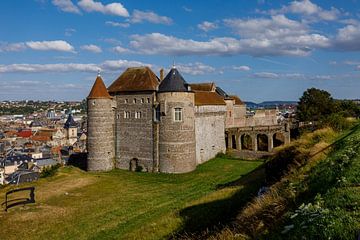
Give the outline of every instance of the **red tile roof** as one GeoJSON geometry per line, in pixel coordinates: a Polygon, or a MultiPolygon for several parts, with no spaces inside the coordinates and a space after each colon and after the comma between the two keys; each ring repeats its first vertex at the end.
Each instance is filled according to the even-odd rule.
{"type": "Polygon", "coordinates": [[[215,91],[215,84],[213,83],[198,83],[196,84],[190,84],[191,90],[194,91],[209,91],[207,92],[215,91]]]}
{"type": "Polygon", "coordinates": [[[24,138],[28,138],[32,136],[32,131],[30,130],[22,130],[18,132],[17,131],[17,136],[20,137],[24,138]]]}
{"type": "Polygon", "coordinates": [[[196,106],[209,105],[226,105],[226,104],[222,97],[216,93],[214,92],[198,91],[200,92],[195,91],[195,104],[196,106]]]}
{"type": "Polygon", "coordinates": [[[160,81],[158,77],[153,73],[149,67],[136,67],[132,68],[129,68],[123,73],[112,83],[108,89],[109,93],[121,92],[134,91],[156,91],[159,85],[160,81]]]}
{"type": "Polygon", "coordinates": [[[229,97],[234,100],[235,100],[235,104],[233,105],[244,105],[245,103],[237,96],[233,95],[229,97]]]}
{"type": "Polygon", "coordinates": [[[102,79],[100,76],[98,76],[88,96],[88,99],[98,99],[107,98],[111,98],[111,97],[108,92],[102,79]]]}

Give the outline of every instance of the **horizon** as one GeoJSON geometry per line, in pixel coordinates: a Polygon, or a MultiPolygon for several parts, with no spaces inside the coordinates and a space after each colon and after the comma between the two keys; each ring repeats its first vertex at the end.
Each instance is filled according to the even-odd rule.
{"type": "Polygon", "coordinates": [[[22,1],[20,6],[16,1],[1,1],[0,6],[0,27],[5,34],[0,38],[0,101],[10,100],[17,101],[25,99],[47,101],[80,101],[86,98],[96,78],[99,68],[107,87],[128,67],[149,66],[157,76],[161,67],[168,71],[174,63],[188,83],[213,82],[230,94],[235,94],[243,100],[259,103],[267,101],[297,101],[305,90],[312,87],[328,91],[334,99],[359,99],[360,79],[360,5],[358,0],[344,2],[320,0],[270,1],[266,0],[222,2],[218,0],[207,1],[206,12],[202,3],[185,0],[177,1],[170,5],[163,1],[151,2],[124,0],[83,0],[79,1],[65,0],[34,0],[22,1]]]}

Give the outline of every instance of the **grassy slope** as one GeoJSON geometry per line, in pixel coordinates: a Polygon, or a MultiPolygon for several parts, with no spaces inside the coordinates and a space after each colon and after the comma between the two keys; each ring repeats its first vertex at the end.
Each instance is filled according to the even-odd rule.
{"type": "MultiPolygon", "coordinates": [[[[200,166],[192,173],[178,175],[162,174],[139,173],[117,170],[107,173],[86,173],[73,168],[62,168],[56,176],[44,179],[32,184],[36,186],[36,205],[13,208],[8,213],[0,212],[0,239],[120,239],[156,239],[169,237],[174,232],[189,232],[200,230],[222,220],[222,208],[229,202],[221,200],[236,196],[238,200],[249,198],[248,194],[255,191],[260,178],[256,178],[251,186],[239,185],[235,187],[228,186],[221,189],[216,189],[233,181],[241,181],[241,176],[250,172],[260,165],[260,161],[245,161],[226,159],[214,159],[200,166]],[[237,194],[241,189],[245,189],[243,197],[237,194]],[[196,219],[200,214],[202,218],[202,222],[196,219]],[[215,209],[209,213],[208,209],[215,209]],[[213,208],[212,202],[216,202],[213,208]]],[[[7,188],[0,190],[0,195],[4,195],[7,188]]]]}
{"type": "Polygon", "coordinates": [[[228,227],[211,236],[211,239],[305,239],[355,239],[360,230],[360,125],[340,135],[336,135],[329,129],[323,129],[304,136],[299,140],[278,150],[288,154],[276,154],[280,158],[288,156],[297,160],[293,163],[290,173],[274,184],[267,193],[260,197],[256,197],[244,208],[238,214],[236,219],[233,223],[233,227],[228,227]],[[335,141],[333,145],[329,144],[335,141]]]}

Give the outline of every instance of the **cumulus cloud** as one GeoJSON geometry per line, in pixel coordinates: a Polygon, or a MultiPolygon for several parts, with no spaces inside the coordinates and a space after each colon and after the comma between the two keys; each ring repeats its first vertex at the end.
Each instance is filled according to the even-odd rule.
{"type": "Polygon", "coordinates": [[[34,50],[45,51],[51,50],[55,51],[74,52],[74,47],[70,44],[65,41],[61,40],[57,40],[53,41],[30,41],[25,43],[25,45],[29,48],[34,50]]]}
{"type": "Polygon", "coordinates": [[[126,8],[120,3],[112,3],[104,5],[100,2],[96,2],[93,0],[79,0],[78,4],[84,11],[89,12],[99,12],[105,14],[118,16],[125,17],[129,17],[129,14],[126,8]]]}
{"type": "Polygon", "coordinates": [[[269,14],[288,13],[292,13],[301,15],[310,19],[313,21],[322,20],[329,21],[333,21],[338,19],[340,15],[340,11],[332,6],[330,10],[326,10],[308,0],[303,0],[301,1],[294,1],[289,4],[290,5],[284,6],[280,9],[271,10],[269,14]]]}
{"type": "Polygon", "coordinates": [[[125,53],[129,53],[131,51],[128,49],[124,48],[120,46],[115,46],[117,47],[112,48],[114,52],[121,54],[125,53]]]}
{"type": "Polygon", "coordinates": [[[159,33],[150,33],[152,34],[140,35],[133,35],[131,38],[130,45],[141,53],[148,54],[182,55],[231,55],[246,54],[254,56],[279,55],[286,55],[305,56],[309,55],[312,50],[317,47],[325,47],[329,46],[329,40],[327,37],[317,34],[289,35],[285,35],[281,33],[275,33],[276,37],[272,38],[268,37],[255,37],[256,33],[250,37],[239,39],[228,37],[223,37],[213,38],[207,41],[198,41],[190,39],[181,39],[173,36],[169,36],[159,33]]]}
{"type": "Polygon", "coordinates": [[[233,66],[232,69],[234,70],[245,71],[249,71],[252,69],[248,66],[243,65],[241,66],[233,66]]]}
{"type": "Polygon", "coordinates": [[[108,60],[98,64],[90,63],[86,64],[72,63],[43,64],[20,64],[0,65],[0,73],[31,73],[54,72],[97,72],[99,68],[103,71],[117,71],[125,69],[129,67],[146,66],[151,67],[151,64],[149,64],[137,61],[119,60],[108,60]]]}
{"type": "Polygon", "coordinates": [[[78,7],[70,0],[53,0],[52,2],[56,7],[62,11],[72,13],[81,14],[81,13],[78,7]]]}
{"type": "Polygon", "coordinates": [[[53,51],[74,52],[74,47],[70,44],[65,41],[61,40],[57,40],[53,41],[33,41],[14,43],[0,43],[0,52],[13,52],[20,51],[28,49],[43,51],[53,50],[53,51]]]}
{"type": "Polygon", "coordinates": [[[333,43],[335,49],[349,51],[359,51],[360,49],[360,40],[359,42],[360,36],[360,24],[351,24],[339,29],[333,43]]]}
{"type": "Polygon", "coordinates": [[[196,26],[203,31],[207,32],[218,28],[218,25],[217,24],[212,22],[205,21],[201,23],[196,26]]]}
{"type": "Polygon", "coordinates": [[[87,45],[84,45],[80,47],[83,50],[95,53],[101,53],[102,51],[102,50],[99,46],[91,44],[87,45]]]}
{"type": "Polygon", "coordinates": [[[126,28],[130,26],[130,24],[128,23],[120,22],[106,21],[105,24],[108,25],[115,27],[121,27],[126,28]]]}
{"type": "Polygon", "coordinates": [[[194,62],[196,63],[181,64],[181,63],[176,65],[180,72],[187,74],[194,75],[201,75],[215,72],[216,70],[214,67],[204,64],[200,62],[194,62]]]}
{"type": "Polygon", "coordinates": [[[143,11],[137,10],[135,9],[132,14],[131,19],[130,21],[133,23],[140,23],[145,21],[153,23],[160,24],[171,25],[173,22],[171,18],[165,16],[161,16],[151,11],[143,11]]]}

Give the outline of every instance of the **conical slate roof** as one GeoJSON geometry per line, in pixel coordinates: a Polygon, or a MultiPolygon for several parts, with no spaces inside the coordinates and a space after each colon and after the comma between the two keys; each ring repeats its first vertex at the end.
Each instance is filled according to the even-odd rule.
{"type": "Polygon", "coordinates": [[[76,128],[77,126],[77,124],[74,119],[72,115],[73,114],[69,114],[67,120],[64,125],[64,128],[67,129],[72,128],[76,128]]]}
{"type": "Polygon", "coordinates": [[[173,67],[161,83],[160,83],[158,92],[190,92],[188,85],[189,87],[189,85],[184,79],[175,67],[173,67]]]}
{"type": "Polygon", "coordinates": [[[108,92],[102,79],[101,76],[97,76],[96,80],[88,96],[88,99],[92,99],[107,98],[111,98],[111,97],[108,92]]]}

